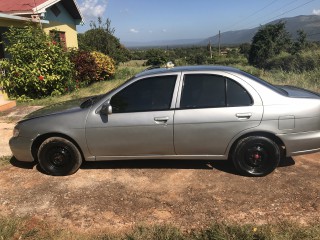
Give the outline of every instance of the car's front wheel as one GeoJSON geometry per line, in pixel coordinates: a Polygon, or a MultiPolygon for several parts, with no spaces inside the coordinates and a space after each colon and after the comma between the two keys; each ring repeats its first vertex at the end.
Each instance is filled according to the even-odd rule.
{"type": "Polygon", "coordinates": [[[45,140],[40,146],[38,152],[38,159],[40,167],[47,173],[51,175],[57,176],[61,176],[68,175],[75,173],[80,167],[82,163],[82,157],[80,152],[76,146],[71,142],[65,138],[57,137],[52,137],[45,140]]]}
{"type": "Polygon", "coordinates": [[[232,159],[235,167],[241,174],[249,176],[264,176],[272,172],[278,165],[280,161],[280,150],[278,145],[272,140],[266,137],[260,136],[250,136],[240,140],[237,144],[232,156],[232,159]]]}

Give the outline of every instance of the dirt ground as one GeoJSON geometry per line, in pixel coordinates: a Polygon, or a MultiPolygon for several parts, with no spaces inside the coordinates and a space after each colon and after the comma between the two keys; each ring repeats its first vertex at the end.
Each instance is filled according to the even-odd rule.
{"type": "Polygon", "coordinates": [[[198,228],[204,227],[214,221],[221,221],[259,224],[287,220],[305,224],[320,220],[320,153],[316,153],[287,159],[270,175],[260,178],[251,178],[238,175],[229,161],[147,161],[115,161],[92,163],[85,163],[77,173],[71,176],[63,177],[54,177],[46,175],[34,164],[19,162],[12,158],[11,165],[0,168],[0,215],[9,216],[30,217],[35,223],[43,220],[53,227],[82,232],[95,232],[104,230],[119,231],[125,230],[137,224],[155,224],[170,223],[183,229],[198,228]]]}

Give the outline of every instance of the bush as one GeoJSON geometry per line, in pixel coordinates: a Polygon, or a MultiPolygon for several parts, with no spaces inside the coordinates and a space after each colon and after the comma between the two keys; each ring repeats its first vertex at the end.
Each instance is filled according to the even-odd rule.
{"type": "Polygon", "coordinates": [[[308,52],[303,52],[293,55],[292,55],[288,53],[282,53],[279,55],[275,57],[268,60],[265,67],[267,69],[279,69],[283,70],[287,72],[297,72],[312,71],[320,67],[320,51],[306,51],[308,52]]]}
{"type": "Polygon", "coordinates": [[[95,77],[94,75],[95,80],[106,80],[108,79],[115,74],[115,64],[113,59],[106,55],[102,53],[93,51],[91,54],[91,56],[95,59],[96,67],[97,67],[96,70],[95,77]]]}
{"type": "Polygon", "coordinates": [[[80,51],[74,50],[70,52],[70,59],[71,61],[74,65],[75,70],[74,77],[75,78],[77,83],[81,86],[86,86],[95,81],[96,80],[97,64],[94,57],[88,52],[86,51],[80,51]]]}
{"type": "Polygon", "coordinates": [[[2,61],[1,66],[6,72],[5,76],[0,76],[0,81],[10,98],[17,98],[22,97],[26,99],[41,98],[53,94],[58,95],[62,93],[67,89],[71,89],[75,86],[72,80],[72,73],[73,65],[70,61],[66,52],[61,47],[39,28],[31,25],[29,25],[22,28],[15,28],[11,27],[5,35],[9,43],[5,43],[6,49],[10,56],[10,58],[2,61]]]}
{"type": "Polygon", "coordinates": [[[147,62],[146,63],[147,66],[151,65],[154,66],[160,66],[165,64],[168,60],[166,55],[164,51],[160,49],[149,49],[146,53],[147,62]]]}

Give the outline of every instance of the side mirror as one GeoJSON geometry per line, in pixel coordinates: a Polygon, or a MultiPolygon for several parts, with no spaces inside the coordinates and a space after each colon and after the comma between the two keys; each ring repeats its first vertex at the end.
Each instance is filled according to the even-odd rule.
{"type": "Polygon", "coordinates": [[[112,105],[111,107],[110,103],[107,103],[103,105],[100,111],[100,114],[105,115],[111,115],[112,113],[112,105]]]}

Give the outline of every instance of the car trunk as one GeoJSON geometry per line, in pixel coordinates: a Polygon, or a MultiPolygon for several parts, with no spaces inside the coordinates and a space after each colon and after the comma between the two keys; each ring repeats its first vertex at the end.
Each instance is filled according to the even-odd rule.
{"type": "Polygon", "coordinates": [[[288,97],[301,98],[319,98],[320,100],[320,94],[315,92],[310,91],[305,89],[292,86],[284,85],[286,86],[276,86],[287,92],[288,96],[288,97]]]}

